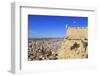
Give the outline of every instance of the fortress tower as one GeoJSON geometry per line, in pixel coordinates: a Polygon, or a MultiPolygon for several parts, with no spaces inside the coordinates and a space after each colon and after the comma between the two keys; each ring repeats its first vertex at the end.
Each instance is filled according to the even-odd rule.
{"type": "Polygon", "coordinates": [[[67,26],[66,31],[67,29],[65,37],[69,39],[83,39],[83,38],[87,39],[88,37],[88,31],[87,27],[68,27],[67,26]]]}
{"type": "Polygon", "coordinates": [[[66,34],[64,40],[62,43],[61,47],[58,52],[58,58],[61,59],[75,59],[88,58],[88,28],[86,27],[66,27],[66,31],[67,29],[66,34]]]}

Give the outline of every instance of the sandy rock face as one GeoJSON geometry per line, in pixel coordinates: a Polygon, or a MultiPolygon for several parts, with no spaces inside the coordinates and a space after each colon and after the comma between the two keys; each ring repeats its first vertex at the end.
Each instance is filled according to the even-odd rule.
{"type": "Polygon", "coordinates": [[[78,28],[74,27],[69,27],[66,32],[67,33],[65,37],[63,42],[62,43],[61,47],[58,51],[58,59],[75,59],[88,58],[88,37],[87,28],[85,27],[76,27],[78,28]]]}

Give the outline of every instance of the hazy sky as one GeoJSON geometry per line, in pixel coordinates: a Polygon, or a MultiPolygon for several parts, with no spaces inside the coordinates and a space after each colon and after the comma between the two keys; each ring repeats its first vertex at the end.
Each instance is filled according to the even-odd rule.
{"type": "Polygon", "coordinates": [[[88,18],[86,17],[80,17],[66,16],[52,16],[48,15],[50,16],[44,15],[28,15],[28,37],[31,38],[43,38],[47,37],[45,38],[52,37],[64,37],[66,30],[66,24],[67,26],[68,27],[87,27],[88,25],[88,18]]]}

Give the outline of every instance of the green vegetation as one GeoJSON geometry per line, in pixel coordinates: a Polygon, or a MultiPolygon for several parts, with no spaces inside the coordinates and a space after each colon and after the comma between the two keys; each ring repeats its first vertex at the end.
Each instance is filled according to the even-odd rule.
{"type": "Polygon", "coordinates": [[[75,42],[73,45],[73,47],[72,45],[70,49],[72,50],[75,49],[75,51],[81,46],[79,44],[75,42]]]}
{"type": "Polygon", "coordinates": [[[83,47],[85,48],[85,52],[86,51],[88,44],[88,42],[82,41],[83,45],[83,47]]]}
{"type": "Polygon", "coordinates": [[[87,53],[86,58],[88,58],[88,54],[87,53]]]}

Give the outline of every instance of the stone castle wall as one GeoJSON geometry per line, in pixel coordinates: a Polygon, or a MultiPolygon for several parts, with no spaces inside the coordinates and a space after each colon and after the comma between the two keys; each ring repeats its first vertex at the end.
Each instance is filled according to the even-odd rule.
{"type": "Polygon", "coordinates": [[[66,33],[65,38],[61,46],[61,47],[58,52],[58,59],[77,59],[88,58],[88,28],[86,27],[68,27],[66,33]]]}
{"type": "Polygon", "coordinates": [[[86,38],[87,40],[88,36],[88,28],[86,27],[68,27],[67,30],[67,34],[66,32],[65,38],[72,39],[79,39],[86,38]]]}

